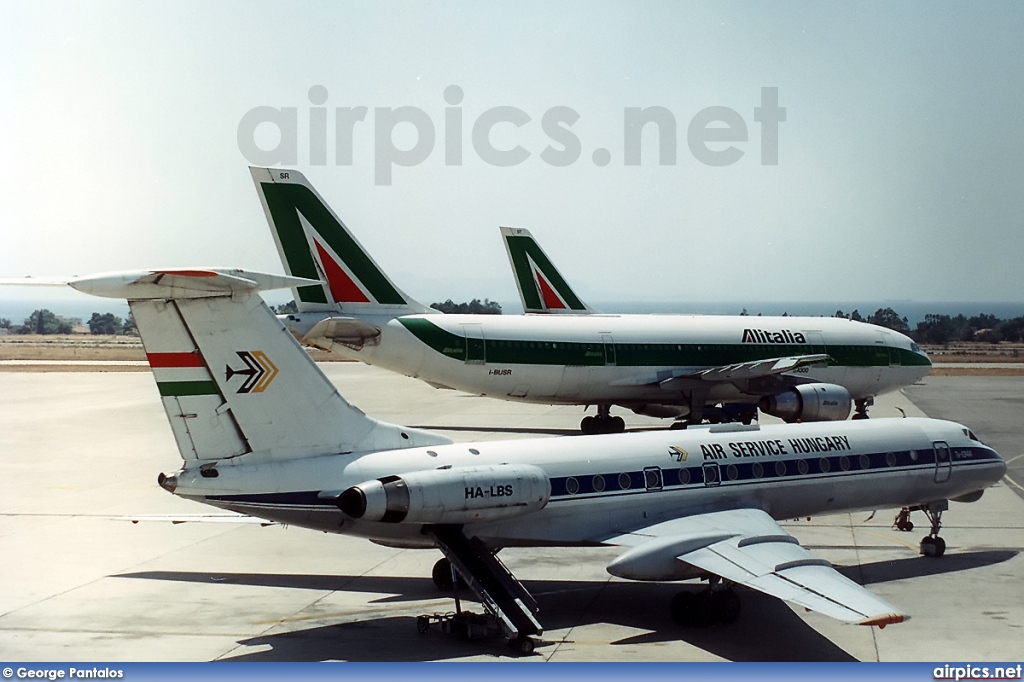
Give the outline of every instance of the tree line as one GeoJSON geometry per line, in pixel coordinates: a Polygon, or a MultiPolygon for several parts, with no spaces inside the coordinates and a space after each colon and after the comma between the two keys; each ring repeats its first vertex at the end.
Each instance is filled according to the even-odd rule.
{"type": "MultiPolygon", "coordinates": [[[[12,334],[39,334],[43,335],[62,334],[71,334],[74,328],[82,325],[82,318],[71,318],[58,315],[47,309],[35,310],[21,325],[14,325],[9,318],[0,318],[0,328],[6,329],[12,334]]],[[[137,333],[133,317],[130,312],[126,321],[110,313],[102,313],[94,312],[89,321],[85,323],[92,335],[124,335],[137,333]]]]}
{"type": "MultiPolygon", "coordinates": [[[[1024,343],[1024,316],[1003,320],[987,313],[974,316],[929,314],[912,330],[907,319],[889,307],[877,309],[872,315],[862,316],[857,309],[848,314],[838,309],[834,317],[869,323],[891,329],[908,335],[918,343],[939,345],[957,342],[974,341],[993,343],[1006,342],[1024,343]]],[[[70,334],[73,328],[82,324],[81,318],[64,318],[47,309],[35,310],[21,325],[13,325],[10,319],[0,317],[0,327],[14,334],[70,334]]],[[[102,335],[137,334],[135,323],[131,312],[125,320],[113,314],[95,312],[86,324],[91,334],[102,335]]],[[[444,313],[483,314],[503,314],[500,304],[488,299],[459,303],[448,299],[441,303],[432,303],[431,307],[444,313]]],[[[295,301],[271,308],[278,314],[298,312],[295,301]]],[[[745,308],[740,315],[748,315],[745,308]]]]}
{"type": "Polygon", "coordinates": [[[1024,341],[1024,316],[1004,320],[990,314],[981,314],[969,317],[962,314],[954,316],[935,314],[926,314],[923,321],[918,322],[915,328],[911,330],[906,317],[901,317],[891,308],[881,308],[869,317],[863,318],[855,309],[849,316],[838,310],[834,316],[882,326],[906,334],[918,343],[939,345],[957,342],[975,341],[992,343],[1024,341]]]}

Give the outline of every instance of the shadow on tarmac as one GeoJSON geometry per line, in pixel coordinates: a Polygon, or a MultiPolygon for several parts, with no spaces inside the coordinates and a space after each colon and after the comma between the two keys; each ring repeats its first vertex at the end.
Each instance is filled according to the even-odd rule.
{"type": "MultiPolygon", "coordinates": [[[[714,655],[733,661],[851,661],[856,659],[808,625],[782,601],[754,591],[740,589],[744,612],[736,623],[689,630],[673,624],[668,612],[668,604],[681,585],[607,581],[526,581],[526,585],[541,606],[540,618],[547,631],[568,631],[564,641],[540,640],[535,656],[544,656],[546,646],[573,647],[573,636],[593,637],[583,629],[590,625],[621,626],[646,632],[609,642],[608,658],[615,658],[615,648],[682,641],[714,655]]],[[[294,623],[280,623],[266,635],[239,641],[240,648],[222,660],[243,661],[426,661],[491,655],[497,658],[513,657],[502,639],[468,641],[440,632],[436,625],[424,634],[417,633],[414,616],[374,616],[368,611],[366,619],[302,629],[293,627],[294,623]],[[246,653],[248,647],[270,648],[246,653]]],[[[437,599],[440,595],[429,578],[348,575],[215,573],[175,571],[148,571],[119,574],[123,578],[217,584],[230,584],[319,591],[342,591],[387,594],[370,603],[385,605],[437,599]]],[[[836,568],[863,585],[974,569],[1008,561],[1020,552],[1013,550],[992,550],[948,554],[940,560],[914,557],[836,568]]],[[[482,611],[477,603],[468,602],[468,610],[482,611]]]]}

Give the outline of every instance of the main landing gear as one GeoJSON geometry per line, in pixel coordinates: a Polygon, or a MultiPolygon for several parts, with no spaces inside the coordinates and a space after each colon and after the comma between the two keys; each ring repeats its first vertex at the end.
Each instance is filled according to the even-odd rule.
{"type": "Polygon", "coordinates": [[[946,547],[944,539],[939,536],[942,512],[948,509],[948,501],[943,500],[922,505],[902,508],[895,518],[893,524],[893,528],[905,532],[913,531],[914,525],[910,519],[910,512],[923,510],[930,524],[929,534],[920,541],[920,554],[927,557],[943,557],[946,547]]]}
{"type": "Polygon", "coordinates": [[[855,410],[851,419],[856,420],[868,419],[869,417],[867,412],[868,408],[874,404],[874,397],[868,397],[855,400],[855,410]]]}
{"type": "Polygon", "coordinates": [[[671,601],[670,612],[673,619],[678,625],[689,627],[704,627],[714,624],[727,624],[737,621],[741,611],[741,601],[732,586],[726,586],[718,578],[714,578],[708,589],[697,593],[686,591],[679,592],[671,601]]]}
{"type": "Polygon", "coordinates": [[[587,416],[583,418],[580,424],[581,431],[585,434],[596,434],[619,433],[625,431],[625,421],[620,417],[610,415],[610,405],[598,405],[598,414],[595,416],[587,416]]]}

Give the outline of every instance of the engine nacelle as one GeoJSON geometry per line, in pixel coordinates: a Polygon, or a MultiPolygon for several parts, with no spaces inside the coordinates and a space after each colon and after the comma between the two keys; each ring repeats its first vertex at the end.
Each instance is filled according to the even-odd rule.
{"type": "Polygon", "coordinates": [[[852,405],[852,396],[846,388],[838,385],[822,383],[811,383],[798,385],[774,395],[766,396],[761,399],[758,406],[763,412],[781,418],[788,422],[803,421],[831,421],[848,419],[852,405]]]}
{"type": "Polygon", "coordinates": [[[505,519],[541,509],[548,503],[552,488],[547,476],[539,467],[523,464],[505,464],[501,465],[459,467],[418,471],[367,481],[344,491],[337,501],[342,512],[355,519],[392,523],[426,523],[457,524],[505,519]]]}

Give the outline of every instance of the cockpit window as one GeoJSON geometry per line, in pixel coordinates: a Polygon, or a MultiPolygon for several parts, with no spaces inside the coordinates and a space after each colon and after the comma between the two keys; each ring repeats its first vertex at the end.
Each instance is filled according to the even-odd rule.
{"type": "Polygon", "coordinates": [[[920,353],[922,352],[920,347],[915,342],[911,342],[911,350],[915,352],[920,353]]]}
{"type": "Polygon", "coordinates": [[[980,443],[980,440],[971,430],[964,428],[963,431],[966,436],[970,439],[976,441],[980,443]]]}

